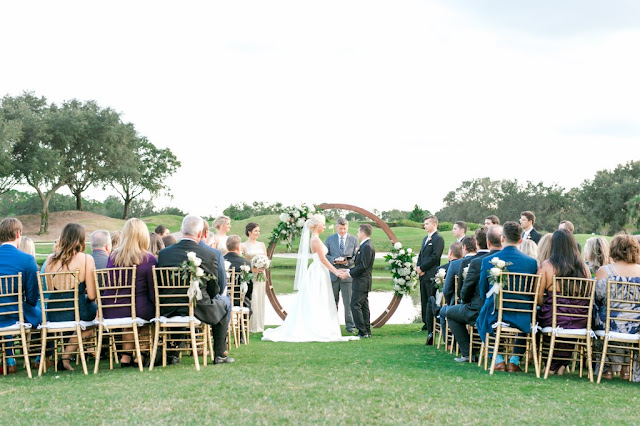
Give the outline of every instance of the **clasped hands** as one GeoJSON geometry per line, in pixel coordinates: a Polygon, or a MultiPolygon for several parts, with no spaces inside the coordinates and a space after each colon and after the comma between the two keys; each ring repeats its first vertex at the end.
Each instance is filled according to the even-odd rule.
{"type": "Polygon", "coordinates": [[[346,269],[338,269],[335,274],[338,278],[343,279],[351,277],[346,269]]]}

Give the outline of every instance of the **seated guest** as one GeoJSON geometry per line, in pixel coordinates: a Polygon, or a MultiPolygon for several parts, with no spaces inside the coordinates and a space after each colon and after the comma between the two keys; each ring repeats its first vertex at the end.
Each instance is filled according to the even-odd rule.
{"type": "Polygon", "coordinates": [[[552,234],[548,233],[543,235],[540,240],[537,249],[537,254],[536,258],[538,263],[538,267],[541,267],[544,261],[548,260],[551,256],[552,234]]]}
{"type": "MultiPolygon", "coordinates": [[[[222,271],[225,276],[224,264],[219,264],[217,256],[210,248],[199,244],[203,234],[204,222],[201,217],[189,215],[183,219],[181,231],[183,236],[181,241],[159,252],[158,267],[179,267],[187,258],[187,252],[194,252],[202,261],[200,266],[206,274],[213,277],[201,284],[202,299],[198,300],[194,309],[195,315],[198,319],[213,326],[214,351],[215,355],[214,364],[234,362],[233,358],[225,356],[226,338],[230,317],[231,309],[229,297],[223,295],[226,285],[226,278],[222,278],[225,282],[219,283],[219,267],[222,271]]],[[[167,307],[162,309],[161,314],[168,317],[173,316],[185,316],[189,315],[187,307],[167,307]]]]}
{"type": "MultiPolygon", "coordinates": [[[[226,239],[227,253],[224,257],[230,264],[230,268],[234,268],[237,274],[241,273],[241,266],[245,265],[250,267],[251,265],[241,254],[240,250],[241,240],[239,236],[235,235],[231,235],[226,239]]],[[[245,297],[244,306],[250,308],[252,291],[253,289],[253,282],[251,279],[248,283],[248,288],[245,297]]]]}
{"type": "Polygon", "coordinates": [[[120,231],[114,231],[110,233],[111,235],[112,250],[114,250],[118,245],[120,241],[120,231]]]}
{"type": "Polygon", "coordinates": [[[162,237],[162,240],[165,248],[170,246],[176,243],[177,242],[175,237],[171,235],[167,235],[167,236],[162,237]]]}
{"type": "MultiPolygon", "coordinates": [[[[25,322],[32,324],[34,329],[41,323],[41,313],[38,301],[39,295],[37,280],[37,274],[38,268],[34,257],[18,249],[21,243],[23,230],[22,223],[16,218],[5,218],[0,223],[0,275],[16,275],[22,272],[23,299],[22,304],[25,322]]],[[[0,320],[0,328],[14,325],[19,320],[17,312],[16,314],[2,316],[0,320]]],[[[14,358],[8,358],[6,368],[8,373],[15,373],[17,369],[14,358]]],[[[0,306],[0,310],[5,312],[16,310],[16,304],[0,306]]],[[[9,303],[12,301],[2,296],[0,303],[9,303]]]]}
{"type": "MultiPolygon", "coordinates": [[[[610,241],[610,258],[612,263],[600,267],[596,274],[596,288],[594,308],[595,312],[595,329],[605,329],[605,325],[607,310],[607,280],[623,282],[640,283],[640,245],[635,238],[627,234],[618,234],[610,241]]],[[[636,312],[623,312],[617,313],[617,319],[613,319],[610,325],[610,331],[615,332],[633,334],[640,332],[640,323],[624,321],[626,319],[640,319],[640,310],[636,312]]],[[[629,358],[617,355],[607,355],[612,362],[627,362],[629,358]]],[[[629,371],[628,366],[622,366],[620,373],[621,378],[629,379],[629,371]]],[[[609,380],[612,376],[611,370],[605,369],[603,376],[609,380]]],[[[612,348],[607,351],[614,353],[620,353],[624,350],[612,348]]],[[[627,310],[636,310],[638,305],[626,306],[627,310]]],[[[640,381],[639,377],[634,374],[633,381],[640,381]]],[[[624,295],[617,295],[619,299],[624,295]]]]}
{"type": "Polygon", "coordinates": [[[166,226],[162,225],[158,225],[155,229],[154,232],[160,236],[160,237],[164,237],[170,235],[170,231],[166,226]]]}
{"type": "MultiPolygon", "coordinates": [[[[96,290],[94,278],[95,263],[92,257],[84,253],[86,233],[84,226],[76,223],[69,223],[63,229],[57,244],[54,248],[54,253],[47,258],[45,269],[46,273],[54,272],[79,271],[78,302],[80,321],[91,321],[95,319],[97,310],[96,297],[96,290]]],[[[50,295],[48,304],[50,308],[66,308],[73,307],[73,301],[55,302],[56,299],[70,299],[74,293],[70,292],[56,293],[50,295]]],[[[77,349],[77,340],[75,336],[70,338],[64,352],[61,356],[63,369],[73,370],[70,364],[70,353],[77,349]]],[[[75,321],[73,311],[53,311],[47,313],[47,320],[52,322],[69,321],[75,321]]],[[[50,288],[57,289],[58,279],[49,277],[46,285],[50,288]]],[[[82,332],[83,339],[90,336],[94,330],[87,330],[82,332]]]]}
{"type": "Polygon", "coordinates": [[[216,230],[216,234],[210,237],[212,240],[210,245],[218,250],[222,251],[223,255],[226,254],[227,250],[226,246],[227,234],[231,228],[230,217],[223,215],[219,216],[213,221],[212,226],[216,230]]]}
{"type": "Polygon", "coordinates": [[[603,237],[592,237],[586,241],[584,249],[584,259],[590,270],[592,278],[595,278],[596,273],[599,268],[610,263],[610,259],[609,255],[610,249],[608,241],[603,237]]]}
{"type": "MultiPolygon", "coordinates": [[[[427,302],[426,313],[426,322],[427,326],[430,330],[427,337],[426,345],[433,345],[433,322],[436,317],[436,321],[440,316],[441,308],[435,296],[430,296],[427,302]]],[[[438,270],[443,269],[448,274],[453,262],[459,260],[462,256],[462,244],[458,242],[451,243],[448,253],[448,257],[449,263],[446,264],[439,267],[438,270]]],[[[444,295],[446,284],[446,280],[441,289],[445,302],[448,300],[446,295],[444,295]]],[[[449,297],[453,297],[454,288],[453,283],[449,297]]]]}
{"type": "Polygon", "coordinates": [[[157,258],[158,252],[165,248],[164,243],[162,237],[158,234],[154,232],[149,235],[149,244],[148,251],[157,258]]]}
{"type": "MultiPolygon", "coordinates": [[[[473,357],[469,344],[470,338],[466,325],[476,325],[476,319],[485,299],[485,293],[480,293],[480,279],[482,263],[484,257],[498,253],[502,248],[502,226],[495,225],[488,227],[480,228],[476,233],[478,244],[481,249],[470,259],[466,276],[463,280],[460,292],[461,303],[446,310],[446,317],[449,322],[449,326],[461,350],[460,357],[455,358],[455,362],[468,362],[470,357],[473,357]]],[[[466,258],[461,267],[465,264],[466,258]]]]}
{"type": "MultiPolygon", "coordinates": [[[[136,316],[146,320],[150,320],[155,317],[155,299],[152,267],[158,264],[156,258],[148,251],[149,243],[149,234],[145,224],[141,219],[133,218],[126,222],[122,231],[120,245],[116,248],[108,259],[107,268],[122,267],[136,267],[135,291],[135,306],[136,316]]],[[[111,300],[109,296],[115,294],[117,290],[105,290],[102,300],[104,319],[131,317],[131,307],[112,308],[103,308],[107,306],[111,306],[123,303],[130,303],[130,299],[120,298],[111,300]]],[[[130,342],[121,344],[124,350],[134,351],[133,333],[123,335],[123,340],[130,342]]],[[[121,359],[121,367],[127,367],[136,365],[132,361],[132,355],[124,354],[121,359]]],[[[118,295],[129,294],[128,290],[119,289],[118,295]]],[[[147,328],[143,334],[149,333],[147,328]]]]}
{"type": "Polygon", "coordinates": [[[36,254],[35,247],[35,245],[32,239],[28,237],[24,236],[23,236],[20,243],[19,250],[32,256],[35,258],[36,254]]]}
{"type": "MultiPolygon", "coordinates": [[[[569,231],[573,236],[575,228],[573,224],[573,223],[567,220],[562,220],[559,224],[558,229],[565,229],[569,231]]],[[[578,248],[578,251],[581,253],[582,249],[580,245],[576,240],[576,244],[578,248]]]]}
{"type": "Polygon", "coordinates": [[[104,230],[96,230],[90,235],[90,240],[92,251],[91,255],[94,259],[96,269],[102,269],[106,268],[107,262],[112,248],[110,232],[104,230]]]}
{"type": "MultiPolygon", "coordinates": [[[[565,229],[559,229],[552,234],[551,255],[549,259],[544,261],[537,273],[542,275],[538,297],[538,304],[542,306],[537,317],[541,327],[552,327],[553,309],[553,291],[554,277],[590,278],[590,273],[588,267],[581,258],[573,234],[565,229]]],[[[557,326],[566,329],[578,329],[586,327],[586,319],[566,316],[557,315],[557,326]]],[[[565,343],[557,343],[553,354],[558,358],[568,358],[571,354],[570,350],[573,345],[565,343]]],[[[550,374],[563,375],[569,361],[563,360],[552,360],[550,374]]],[[[577,301],[573,299],[564,299],[559,296],[557,303],[564,305],[572,305],[587,306],[588,301],[577,301]]],[[[574,309],[559,305],[558,312],[571,314],[574,309]]]]}
{"type": "MultiPolygon", "coordinates": [[[[483,258],[479,285],[480,295],[486,295],[489,290],[489,272],[494,266],[489,262],[495,257],[513,264],[507,267],[509,272],[515,273],[536,274],[538,268],[536,260],[520,252],[517,247],[522,243],[522,228],[517,222],[506,222],[503,227],[502,240],[503,249],[499,252],[483,258]]],[[[487,333],[494,334],[493,324],[497,322],[498,311],[495,307],[494,300],[495,295],[490,295],[485,301],[478,315],[476,323],[480,337],[484,342],[487,333]]],[[[505,311],[502,321],[526,333],[531,332],[531,315],[526,313],[505,311]]],[[[519,356],[515,355],[509,360],[508,371],[517,372],[521,371],[519,364],[519,356]]],[[[496,360],[496,368],[500,371],[504,371],[505,365],[500,354],[496,360]]],[[[515,347],[513,351],[517,354],[524,354],[524,347],[515,347]]]]}
{"type": "Polygon", "coordinates": [[[532,240],[528,239],[527,240],[523,240],[522,244],[519,247],[520,251],[530,257],[537,258],[538,245],[532,240]]]}

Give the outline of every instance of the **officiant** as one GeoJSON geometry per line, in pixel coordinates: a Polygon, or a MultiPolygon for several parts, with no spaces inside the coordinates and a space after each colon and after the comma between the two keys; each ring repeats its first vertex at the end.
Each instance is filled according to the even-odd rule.
{"type": "MultiPolygon", "coordinates": [[[[351,267],[356,250],[359,244],[355,236],[348,234],[348,222],[344,217],[339,217],[336,222],[336,233],[327,237],[325,244],[328,248],[327,259],[338,269],[342,269],[351,267]]],[[[343,305],[345,316],[345,324],[347,332],[354,334],[357,332],[351,311],[350,304],[352,293],[352,278],[348,276],[342,279],[331,273],[331,279],[336,306],[338,306],[340,292],[342,292],[343,305]]]]}

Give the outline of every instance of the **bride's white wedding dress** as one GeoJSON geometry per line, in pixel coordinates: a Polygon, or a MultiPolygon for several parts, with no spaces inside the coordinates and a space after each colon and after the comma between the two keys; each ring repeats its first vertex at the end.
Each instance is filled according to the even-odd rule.
{"type": "MultiPolygon", "coordinates": [[[[283,324],[278,328],[265,329],[262,340],[278,342],[326,342],[355,340],[359,338],[352,336],[342,336],[328,268],[322,264],[316,252],[312,256],[313,263],[309,266],[298,294],[283,324]]],[[[327,247],[323,245],[324,256],[328,251],[327,247]]]]}

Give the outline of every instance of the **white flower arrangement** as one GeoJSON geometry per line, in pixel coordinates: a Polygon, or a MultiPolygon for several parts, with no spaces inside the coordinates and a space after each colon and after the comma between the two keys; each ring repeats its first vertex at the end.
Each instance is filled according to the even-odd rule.
{"type": "Polygon", "coordinates": [[[182,281],[189,281],[190,285],[187,293],[189,300],[193,300],[194,306],[197,302],[197,300],[201,300],[203,296],[200,287],[203,281],[211,280],[213,276],[205,273],[205,272],[200,266],[202,263],[202,258],[197,257],[196,253],[191,251],[187,253],[187,260],[180,265],[180,273],[182,281]]]}
{"type": "Polygon", "coordinates": [[[436,273],[432,281],[434,281],[434,285],[437,290],[441,290],[443,287],[446,275],[446,270],[443,268],[439,268],[436,273]]]}
{"type": "Polygon", "coordinates": [[[286,208],[279,216],[280,221],[276,227],[272,232],[269,242],[270,245],[279,242],[285,242],[289,251],[293,246],[293,241],[296,236],[300,235],[306,221],[310,215],[314,214],[317,210],[313,205],[302,204],[302,205],[286,208]]]}
{"type": "Polygon", "coordinates": [[[240,289],[241,293],[246,294],[248,288],[248,284],[253,278],[253,274],[251,268],[251,266],[247,264],[240,265],[240,279],[239,277],[240,285],[240,289]]]}
{"type": "MultiPolygon", "coordinates": [[[[265,255],[259,254],[261,255],[257,255],[252,259],[251,264],[252,267],[258,269],[268,269],[270,266],[270,262],[269,258],[265,255]]],[[[256,282],[266,282],[266,275],[264,271],[262,272],[258,272],[255,278],[256,282]]]]}
{"type": "Polygon", "coordinates": [[[489,262],[495,266],[489,270],[489,274],[488,281],[491,286],[489,290],[486,295],[486,299],[492,296],[490,295],[495,295],[494,302],[494,308],[497,309],[500,301],[499,297],[500,293],[500,290],[503,286],[503,273],[509,271],[505,267],[512,265],[512,262],[506,262],[502,260],[497,257],[493,257],[489,262]]]}
{"type": "Polygon", "coordinates": [[[400,242],[396,242],[393,246],[389,254],[385,255],[385,259],[388,263],[386,269],[390,271],[392,275],[393,288],[396,294],[401,296],[409,294],[414,290],[417,284],[418,278],[414,261],[415,256],[410,248],[405,250],[400,242]]]}

